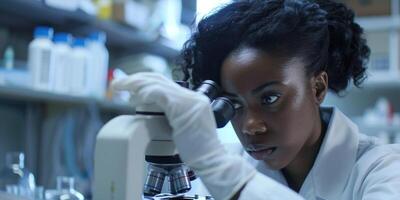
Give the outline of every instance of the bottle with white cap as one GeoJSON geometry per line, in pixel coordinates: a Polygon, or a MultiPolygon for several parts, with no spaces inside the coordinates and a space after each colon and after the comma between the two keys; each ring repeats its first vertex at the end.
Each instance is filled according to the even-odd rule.
{"type": "Polygon", "coordinates": [[[72,50],[71,55],[71,60],[70,65],[72,72],[72,76],[70,82],[70,92],[75,95],[79,95],[82,96],[87,95],[87,83],[88,85],[87,77],[91,74],[88,74],[89,60],[89,54],[86,48],[85,47],[85,40],[82,38],[75,38],[74,41],[72,50]]]}
{"type": "Polygon", "coordinates": [[[28,68],[30,72],[31,76],[32,84],[35,89],[44,90],[50,90],[51,88],[54,71],[51,67],[53,42],[51,40],[53,36],[53,29],[49,27],[36,27],[34,34],[34,40],[29,44],[28,57],[28,68]]]}
{"type": "Polygon", "coordinates": [[[106,34],[103,32],[95,32],[89,35],[88,41],[86,46],[91,55],[90,58],[89,75],[88,79],[89,92],[91,96],[101,99],[105,97],[106,90],[107,84],[107,78],[109,59],[109,54],[107,49],[105,45],[106,39],[106,34]]]}
{"type": "Polygon", "coordinates": [[[70,45],[72,38],[71,34],[65,33],[55,33],[53,41],[54,41],[53,56],[54,58],[52,63],[52,67],[55,72],[53,90],[59,93],[69,93],[69,84],[72,78],[72,71],[70,65],[70,59],[72,50],[70,45]]]}

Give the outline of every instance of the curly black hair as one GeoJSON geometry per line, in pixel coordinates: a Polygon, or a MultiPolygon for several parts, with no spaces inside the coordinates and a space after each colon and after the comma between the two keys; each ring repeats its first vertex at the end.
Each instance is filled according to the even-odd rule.
{"type": "Polygon", "coordinates": [[[236,50],[245,47],[257,48],[274,55],[288,57],[299,56],[306,64],[306,71],[309,76],[323,71],[327,72],[329,79],[329,88],[337,94],[348,87],[350,79],[358,88],[366,77],[366,64],[370,55],[370,51],[363,34],[363,30],[354,20],[354,12],[343,4],[328,0],[247,0],[229,4],[202,19],[198,24],[190,39],[185,44],[181,54],[181,61],[180,65],[185,75],[185,80],[190,80],[195,87],[205,80],[210,79],[220,84],[220,74],[221,66],[226,57],[236,50]]]}

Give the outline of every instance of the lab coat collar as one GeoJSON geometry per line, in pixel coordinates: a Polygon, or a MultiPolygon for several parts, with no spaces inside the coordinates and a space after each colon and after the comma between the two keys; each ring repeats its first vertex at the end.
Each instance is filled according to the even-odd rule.
{"type": "Polygon", "coordinates": [[[359,141],[358,130],[357,126],[353,123],[340,111],[336,108],[322,108],[322,110],[332,110],[332,115],[319,152],[310,175],[314,186],[315,195],[320,198],[325,199],[338,199],[337,197],[344,191],[348,178],[356,161],[357,151],[359,141]]]}

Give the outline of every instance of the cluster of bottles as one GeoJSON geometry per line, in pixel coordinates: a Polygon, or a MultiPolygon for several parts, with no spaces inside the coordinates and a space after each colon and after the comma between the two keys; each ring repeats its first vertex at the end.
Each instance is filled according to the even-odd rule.
{"type": "Polygon", "coordinates": [[[57,177],[57,189],[46,190],[41,186],[37,186],[35,182],[35,178],[33,174],[27,170],[24,166],[24,154],[20,152],[13,152],[11,153],[7,153],[6,158],[6,165],[0,172],[0,192],[4,192],[14,196],[22,197],[22,198],[30,200],[84,200],[84,196],[80,193],[74,189],[74,178],[70,177],[57,177]]]}
{"type": "Polygon", "coordinates": [[[70,33],[57,33],[53,35],[54,30],[50,27],[36,27],[34,34],[34,38],[29,45],[28,56],[28,68],[30,72],[32,80],[32,84],[35,89],[81,96],[89,96],[99,98],[104,98],[107,87],[107,78],[109,54],[105,45],[106,37],[104,33],[100,32],[91,33],[88,38],[74,38],[70,33]]]}

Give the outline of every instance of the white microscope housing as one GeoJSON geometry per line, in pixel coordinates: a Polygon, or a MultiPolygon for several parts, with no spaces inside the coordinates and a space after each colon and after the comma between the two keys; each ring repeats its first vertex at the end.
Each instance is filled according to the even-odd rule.
{"type": "Polygon", "coordinates": [[[99,200],[135,200],[142,199],[142,194],[153,195],[160,193],[166,176],[170,174],[171,188],[172,192],[181,193],[190,190],[190,181],[188,175],[188,170],[179,159],[175,146],[171,138],[171,129],[166,118],[155,105],[142,105],[136,110],[147,110],[143,112],[136,111],[136,115],[128,115],[116,117],[107,123],[100,131],[97,137],[95,153],[95,170],[94,193],[94,199],[99,200]],[[159,163],[150,163],[148,170],[148,176],[145,180],[145,155],[159,163]],[[179,179],[174,179],[174,177],[182,177],[179,179]]]}
{"type": "MultiPolygon", "coordinates": [[[[162,111],[159,107],[153,104],[140,103],[136,102],[136,114],[116,117],[107,123],[100,131],[97,137],[95,152],[94,179],[94,194],[93,199],[98,200],[138,200],[142,199],[143,195],[152,196],[160,193],[165,179],[167,176],[170,182],[169,192],[173,194],[185,193],[191,189],[190,181],[195,179],[194,173],[187,168],[179,158],[178,153],[172,139],[172,129],[162,111]],[[146,164],[145,159],[149,165],[146,179],[145,177],[145,168],[146,164]]],[[[218,86],[213,81],[204,81],[202,85],[195,90],[206,95],[210,98],[218,128],[223,127],[231,119],[234,114],[234,108],[231,102],[225,97],[216,98],[220,91],[218,86]]]]}

